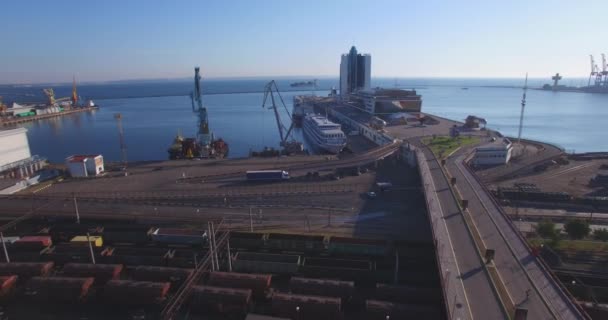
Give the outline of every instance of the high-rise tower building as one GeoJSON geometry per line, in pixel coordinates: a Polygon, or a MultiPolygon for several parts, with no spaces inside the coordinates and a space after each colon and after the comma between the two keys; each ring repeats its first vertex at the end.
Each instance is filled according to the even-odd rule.
{"type": "Polygon", "coordinates": [[[370,88],[371,72],[371,55],[367,54],[359,54],[354,46],[350,48],[350,52],[341,56],[340,71],[340,95],[344,97],[349,94],[361,89],[365,90],[370,88]]]}

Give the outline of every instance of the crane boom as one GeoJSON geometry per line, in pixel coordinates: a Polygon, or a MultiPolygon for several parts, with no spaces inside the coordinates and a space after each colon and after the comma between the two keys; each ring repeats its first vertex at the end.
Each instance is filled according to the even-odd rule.
{"type": "Polygon", "coordinates": [[[290,119],[291,119],[291,115],[285,104],[285,103],[278,89],[277,83],[273,80],[266,84],[264,94],[262,108],[274,109],[273,110],[280,137],[280,145],[284,148],[287,153],[295,153],[303,151],[303,144],[294,140],[291,135],[294,125],[293,121],[288,129],[282,122],[277,105],[277,101],[274,96],[274,92],[276,92],[279,98],[281,104],[290,119]],[[271,106],[266,107],[269,95],[271,102],[271,106]],[[292,141],[289,141],[290,137],[292,141]]]}
{"type": "Polygon", "coordinates": [[[528,78],[528,74],[526,73],[525,83],[523,89],[523,95],[521,103],[521,109],[519,126],[518,133],[518,144],[522,145],[521,144],[521,137],[523,125],[525,107],[526,103],[527,84],[528,78]]]}

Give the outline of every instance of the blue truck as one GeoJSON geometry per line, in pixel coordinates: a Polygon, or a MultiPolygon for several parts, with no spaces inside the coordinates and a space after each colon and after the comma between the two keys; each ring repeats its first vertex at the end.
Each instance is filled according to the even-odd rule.
{"type": "Polygon", "coordinates": [[[281,181],[289,179],[289,172],[282,170],[262,170],[258,171],[246,171],[246,177],[247,181],[281,181]]]}

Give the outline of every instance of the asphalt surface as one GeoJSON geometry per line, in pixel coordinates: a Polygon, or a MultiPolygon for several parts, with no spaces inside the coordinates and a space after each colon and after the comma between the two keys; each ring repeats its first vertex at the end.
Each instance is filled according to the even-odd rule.
{"type": "Polygon", "coordinates": [[[495,264],[512,300],[517,307],[528,309],[528,319],[580,319],[584,318],[575,307],[574,303],[561,291],[556,281],[543,268],[533,255],[507,219],[502,213],[472,174],[464,167],[465,151],[463,150],[448,159],[446,169],[457,181],[457,187],[463,198],[468,200],[468,208],[475,223],[487,248],[496,249],[495,264]],[[528,298],[526,293],[528,289],[530,293],[528,298]]]}
{"type": "Polygon", "coordinates": [[[455,200],[450,191],[448,183],[432,153],[426,148],[420,148],[423,152],[427,160],[427,163],[431,172],[442,212],[443,217],[448,230],[450,239],[454,252],[460,273],[459,277],[465,289],[470,310],[474,319],[502,319],[506,318],[503,312],[499,300],[491,286],[489,275],[486,272],[479,255],[455,200]]]}

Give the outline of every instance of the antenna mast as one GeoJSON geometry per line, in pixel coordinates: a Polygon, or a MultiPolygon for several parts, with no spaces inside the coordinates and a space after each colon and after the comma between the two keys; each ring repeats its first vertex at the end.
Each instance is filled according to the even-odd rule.
{"type": "Polygon", "coordinates": [[[122,123],[122,116],[120,113],[116,113],[115,115],[114,113],[114,118],[117,122],[118,129],[119,133],[119,137],[121,153],[121,159],[123,163],[123,168],[126,172],[127,164],[127,148],[124,139],[124,133],[122,123]]]}
{"type": "Polygon", "coordinates": [[[526,103],[526,96],[527,90],[528,74],[526,73],[525,83],[523,89],[523,95],[521,105],[521,110],[519,126],[518,135],[518,144],[522,145],[521,144],[521,137],[523,125],[524,116],[524,112],[526,103]]]}

